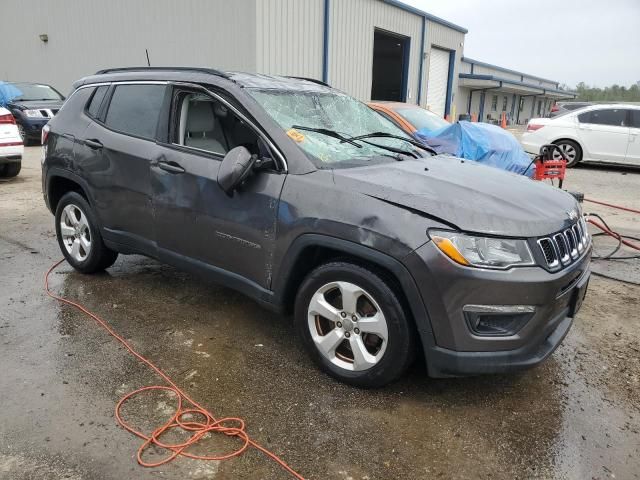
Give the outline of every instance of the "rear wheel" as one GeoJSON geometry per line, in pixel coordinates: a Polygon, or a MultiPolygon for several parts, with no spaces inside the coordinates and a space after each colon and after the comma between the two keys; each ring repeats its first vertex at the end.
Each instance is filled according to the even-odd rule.
{"type": "MultiPolygon", "coordinates": [[[[560,148],[565,155],[567,159],[567,167],[573,167],[579,163],[582,159],[582,150],[580,146],[575,142],[571,140],[560,140],[553,143],[560,148]]],[[[554,159],[559,161],[562,157],[558,151],[554,149],[554,159]]]]}
{"type": "Polygon", "coordinates": [[[111,266],[117,258],[118,253],[107,248],[103,243],[95,216],[87,201],[78,192],[69,192],[62,197],[57,206],[55,218],[57,239],[62,252],[69,264],[75,269],[83,273],[92,273],[103,270],[111,266]]]}
{"type": "Polygon", "coordinates": [[[21,162],[16,162],[7,164],[3,165],[0,165],[0,178],[12,178],[18,175],[21,169],[21,162]]]}
{"type": "Polygon", "coordinates": [[[299,334],[312,359],[328,374],[346,383],[361,387],[379,387],[398,379],[411,363],[414,357],[415,340],[413,331],[397,296],[383,278],[369,269],[346,262],[332,262],[319,267],[310,273],[301,285],[296,299],[295,318],[299,334]]]}

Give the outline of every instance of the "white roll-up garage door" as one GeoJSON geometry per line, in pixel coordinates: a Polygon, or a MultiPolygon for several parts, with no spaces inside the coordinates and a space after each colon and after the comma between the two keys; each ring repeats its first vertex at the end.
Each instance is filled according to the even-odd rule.
{"type": "Polygon", "coordinates": [[[445,113],[446,100],[449,69],[450,53],[448,51],[432,47],[431,51],[429,63],[427,90],[427,107],[433,112],[443,117],[445,113]]]}

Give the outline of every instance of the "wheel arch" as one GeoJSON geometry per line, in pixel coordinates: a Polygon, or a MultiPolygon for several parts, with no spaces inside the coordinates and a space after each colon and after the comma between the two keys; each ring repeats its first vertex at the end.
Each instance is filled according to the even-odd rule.
{"type": "Polygon", "coordinates": [[[430,319],[415,281],[407,268],[398,260],[377,250],[349,241],[317,234],[303,234],[294,241],[283,258],[282,266],[273,282],[273,289],[275,300],[286,312],[291,312],[299,286],[308,273],[318,266],[333,260],[351,261],[355,264],[370,268],[380,273],[389,283],[401,302],[405,311],[419,334],[420,346],[424,352],[426,347],[435,345],[430,319]]]}
{"type": "Polygon", "coordinates": [[[93,206],[93,200],[88,193],[88,189],[86,183],[83,179],[72,173],[60,169],[56,169],[49,172],[47,176],[46,189],[47,194],[46,196],[48,206],[51,212],[55,214],[58,203],[63,196],[70,191],[74,191],[83,196],[90,206],[93,206]]]}
{"type": "Polygon", "coordinates": [[[584,148],[581,141],[577,138],[564,135],[566,136],[562,136],[559,138],[555,139],[550,143],[555,144],[564,141],[570,141],[576,143],[579,147],[582,153],[584,153],[584,148]]]}

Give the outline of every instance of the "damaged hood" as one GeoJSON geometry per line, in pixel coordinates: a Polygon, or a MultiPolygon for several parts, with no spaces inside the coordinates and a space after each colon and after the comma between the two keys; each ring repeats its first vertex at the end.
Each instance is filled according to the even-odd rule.
{"type": "Polygon", "coordinates": [[[575,222],[579,209],[577,202],[571,195],[559,189],[525,177],[450,156],[440,155],[428,158],[402,161],[380,165],[334,170],[334,180],[337,186],[419,213],[464,231],[511,237],[534,237],[547,235],[559,231],[575,222]]]}

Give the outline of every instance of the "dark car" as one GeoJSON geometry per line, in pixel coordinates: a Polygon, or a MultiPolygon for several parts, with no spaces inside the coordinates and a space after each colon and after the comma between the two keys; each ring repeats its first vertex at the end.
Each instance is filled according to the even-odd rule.
{"type": "Polygon", "coordinates": [[[20,82],[3,82],[2,88],[11,92],[5,107],[10,110],[15,118],[20,134],[26,144],[32,142],[40,143],[42,127],[57,114],[65,99],[63,95],[51,86],[43,84],[20,82]]]}
{"type": "Polygon", "coordinates": [[[552,106],[551,110],[548,116],[550,118],[552,118],[563,115],[572,111],[592,105],[592,103],[588,102],[577,102],[559,102],[552,106]]]}
{"type": "Polygon", "coordinates": [[[312,358],[326,371],[342,381],[361,386],[381,386],[401,376],[419,351],[424,355],[429,375],[437,377],[509,371],[533,366],[551,354],[567,333],[584,297],[589,274],[591,244],[579,206],[571,195],[527,178],[433,153],[359,101],[339,91],[308,80],[200,69],[141,68],[104,71],[76,82],[73,94],[44,131],[43,189],[47,205],[54,214],[58,243],[68,262],[79,272],[90,273],[111,267],[119,253],[146,255],[237,289],[272,310],[293,313],[293,322],[312,358]]]}

